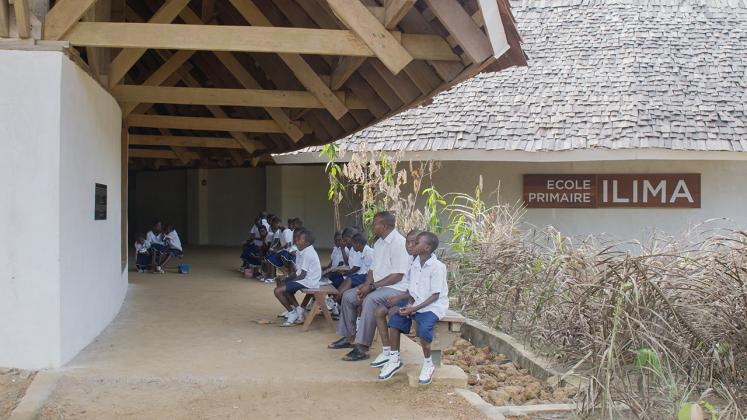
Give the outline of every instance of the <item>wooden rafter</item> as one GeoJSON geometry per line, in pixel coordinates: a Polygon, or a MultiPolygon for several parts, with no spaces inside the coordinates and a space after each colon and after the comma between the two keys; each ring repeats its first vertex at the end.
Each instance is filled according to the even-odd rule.
{"type": "MultiPolygon", "coordinates": [[[[142,49],[157,49],[231,51],[356,56],[371,57],[377,55],[352,32],[347,30],[328,30],[324,29],[199,25],[181,25],[141,23],[79,22],[62,38],[77,46],[88,46],[109,48],[142,49]]],[[[415,59],[446,61],[461,61],[460,57],[453,52],[447,41],[440,36],[391,32],[392,37],[399,40],[402,47],[415,59]]]]}
{"type": "MultiPolygon", "coordinates": [[[[166,128],[191,130],[251,132],[249,133],[284,133],[283,129],[273,120],[257,120],[233,118],[214,118],[155,115],[132,114],[125,119],[130,127],[166,128]]],[[[309,133],[312,132],[308,126],[301,126],[302,132],[309,133]]]]}
{"type": "MultiPolygon", "coordinates": [[[[125,85],[118,85],[111,89],[112,95],[120,102],[161,103],[195,105],[209,105],[282,108],[325,108],[315,96],[305,91],[296,91],[244,89],[203,88],[125,85]]],[[[364,109],[365,107],[356,97],[340,91],[334,93],[352,109],[364,109]]]]}
{"type": "MultiPolygon", "coordinates": [[[[386,29],[394,29],[401,20],[414,5],[416,0],[397,0],[393,1],[387,1],[385,8],[379,8],[369,7],[373,14],[379,19],[386,29]],[[372,12],[377,9],[381,9],[381,13],[372,12]]],[[[348,79],[364,62],[366,58],[356,57],[342,57],[332,73],[330,85],[332,89],[339,89],[348,79]]]]}
{"type": "MultiPolygon", "coordinates": [[[[188,50],[181,50],[172,55],[154,72],[141,84],[144,86],[160,86],[182,66],[194,53],[194,51],[188,50]]],[[[124,117],[125,117],[135,110],[140,103],[125,103],[122,108],[124,117]]]]}
{"type": "MultiPolygon", "coordinates": [[[[285,64],[291,69],[298,80],[310,92],[315,95],[318,99],[325,107],[336,119],[340,119],[348,112],[347,108],[332,91],[329,87],[317,74],[305,60],[298,54],[283,53],[285,54],[278,54],[285,64]]],[[[263,14],[251,0],[230,0],[232,4],[247,21],[250,25],[255,26],[271,27],[273,26],[269,19],[263,14]]]]}
{"type": "Polygon", "coordinates": [[[413,60],[413,57],[384,26],[360,1],[340,0],[326,0],[334,12],[374,53],[394,74],[398,73],[413,60]]]}
{"type": "MultiPolygon", "coordinates": [[[[149,149],[135,148],[128,148],[128,156],[131,158],[162,159],[179,160],[179,158],[176,153],[172,150],[149,149]]],[[[191,160],[200,160],[200,154],[188,150],[184,152],[185,156],[191,160]]]]}
{"type": "Polygon", "coordinates": [[[81,19],[86,12],[97,0],[58,0],[55,4],[49,11],[44,19],[43,34],[43,38],[49,40],[58,40],[76,23],[81,19]]]}
{"type": "MultiPolygon", "coordinates": [[[[133,65],[139,60],[149,47],[144,45],[142,48],[134,47],[125,49],[119,53],[111,63],[109,79],[109,86],[110,88],[118,84],[133,65]]],[[[117,25],[152,25],[169,23],[175,19],[178,15],[188,4],[190,0],[167,0],[163,5],[151,18],[148,24],[118,23],[107,23],[117,25]]],[[[82,24],[87,25],[97,25],[101,23],[80,23],[75,26],[71,32],[77,31],[82,24]]]]}
{"type": "MultiPolygon", "coordinates": [[[[242,149],[242,146],[233,138],[204,137],[184,136],[158,135],[146,135],[130,134],[129,136],[131,145],[166,146],[178,146],[185,147],[208,148],[242,149]]],[[[253,141],[256,146],[262,146],[260,142],[253,141]]]]}
{"type": "Polygon", "coordinates": [[[30,22],[31,14],[28,4],[28,0],[15,0],[13,4],[14,4],[14,8],[16,20],[16,25],[19,38],[29,38],[31,34],[31,26],[30,22]]]}
{"type": "Polygon", "coordinates": [[[493,55],[492,47],[488,38],[470,16],[459,3],[452,0],[425,0],[429,8],[447,29],[454,38],[459,44],[473,63],[480,63],[487,59],[493,55]]]}

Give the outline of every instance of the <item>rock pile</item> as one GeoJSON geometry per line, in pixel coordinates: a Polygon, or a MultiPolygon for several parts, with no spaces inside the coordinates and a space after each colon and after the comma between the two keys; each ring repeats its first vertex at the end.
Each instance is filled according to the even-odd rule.
{"type": "Polygon", "coordinates": [[[570,385],[559,385],[550,381],[544,381],[529,374],[527,370],[522,368],[511,361],[504,355],[492,352],[488,347],[478,348],[466,340],[460,339],[455,342],[453,346],[443,351],[443,363],[457,365],[468,374],[468,384],[470,389],[478,394],[485,400],[497,406],[514,405],[525,405],[559,403],[569,403],[576,394],[577,388],[570,385]]]}

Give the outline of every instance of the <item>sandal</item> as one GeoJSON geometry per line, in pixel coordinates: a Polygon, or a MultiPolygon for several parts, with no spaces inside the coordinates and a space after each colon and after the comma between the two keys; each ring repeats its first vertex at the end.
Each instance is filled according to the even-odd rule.
{"type": "Polygon", "coordinates": [[[329,350],[330,349],[339,349],[352,348],[353,346],[347,339],[346,337],[343,337],[338,340],[328,345],[329,350]]]}
{"type": "Polygon", "coordinates": [[[356,347],[342,358],[343,361],[360,361],[368,359],[370,357],[369,354],[361,351],[356,347]]]}

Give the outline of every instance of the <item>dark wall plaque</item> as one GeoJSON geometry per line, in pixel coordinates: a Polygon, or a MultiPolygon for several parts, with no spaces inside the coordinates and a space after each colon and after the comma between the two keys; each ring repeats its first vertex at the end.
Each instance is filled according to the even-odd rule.
{"type": "Polygon", "coordinates": [[[107,185],[96,183],[95,186],[95,220],[107,220],[107,185]]]}

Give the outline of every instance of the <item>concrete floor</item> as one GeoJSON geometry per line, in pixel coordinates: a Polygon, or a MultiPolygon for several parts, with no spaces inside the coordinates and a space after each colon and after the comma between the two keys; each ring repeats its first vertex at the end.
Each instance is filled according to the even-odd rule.
{"type": "Polygon", "coordinates": [[[61,378],[43,412],[45,418],[93,418],[110,415],[119,418],[187,417],[191,418],[228,417],[285,416],[294,413],[314,418],[356,411],[359,418],[479,418],[478,414],[448,387],[408,388],[406,374],[385,383],[377,383],[377,371],[363,363],[344,362],[339,359],[345,352],[328,350],[325,345],[337,338],[332,330],[319,318],[305,334],[299,327],[280,328],[276,316],[282,309],[272,294],[273,286],[242,278],[236,270],[238,250],[222,248],[190,248],[185,251],[192,271],[189,275],[168,274],[161,275],[130,273],[130,287],[122,311],[108,328],[60,372],[61,378]],[[309,411],[295,404],[293,409],[283,407],[289,399],[318,401],[325,409],[309,411]],[[260,320],[271,320],[273,324],[261,325],[260,320]]]}

